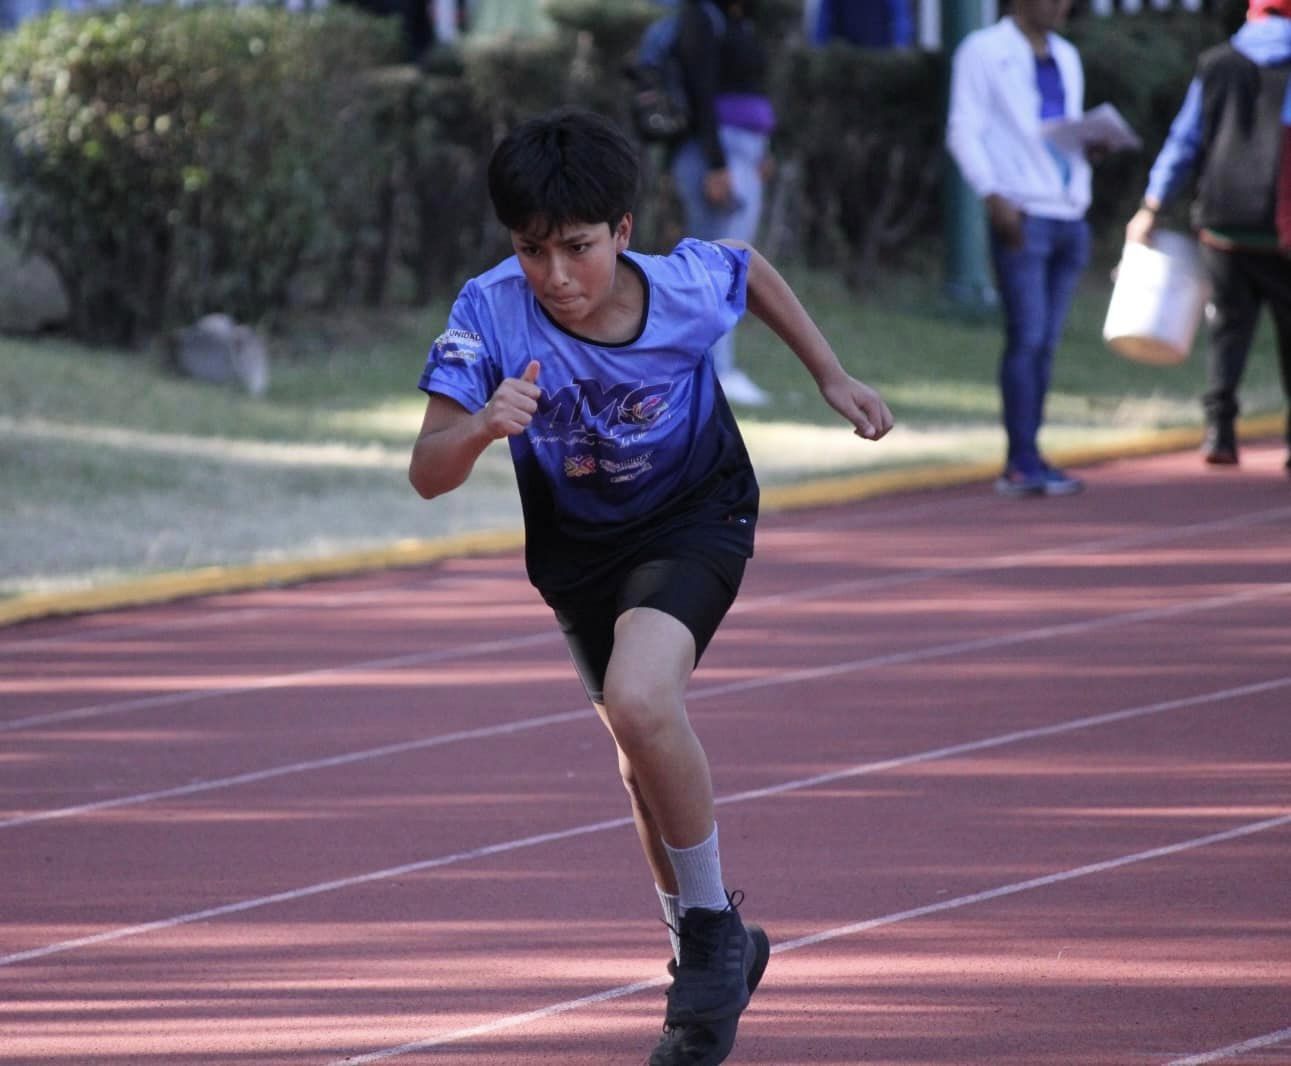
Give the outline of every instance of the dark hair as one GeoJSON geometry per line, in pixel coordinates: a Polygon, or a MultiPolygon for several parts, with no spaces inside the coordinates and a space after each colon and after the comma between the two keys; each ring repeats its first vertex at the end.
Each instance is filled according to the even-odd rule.
{"type": "Polygon", "coordinates": [[[541,236],[570,223],[606,223],[613,229],[635,203],[639,172],[637,151],[618,126],[607,118],[586,110],[568,108],[522,122],[507,135],[494,151],[488,167],[488,188],[498,220],[509,230],[523,231],[537,225],[541,236]]]}

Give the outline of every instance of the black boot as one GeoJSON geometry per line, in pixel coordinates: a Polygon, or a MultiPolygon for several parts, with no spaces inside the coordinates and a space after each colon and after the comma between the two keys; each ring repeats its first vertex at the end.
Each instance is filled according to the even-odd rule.
{"type": "Polygon", "coordinates": [[[1237,465],[1239,461],[1238,448],[1234,424],[1230,421],[1208,424],[1201,449],[1202,457],[1205,463],[1212,465],[1237,465]]]}
{"type": "Polygon", "coordinates": [[[667,994],[668,1001],[663,1035],[649,1058],[649,1066],[717,1066],[728,1058],[735,1040],[739,1018],[761,978],[770,952],[767,935],[755,924],[744,925],[737,911],[741,896],[737,892],[721,912],[692,908],[683,915],[680,927],[681,961],[670,969],[675,979],[667,994]]]}

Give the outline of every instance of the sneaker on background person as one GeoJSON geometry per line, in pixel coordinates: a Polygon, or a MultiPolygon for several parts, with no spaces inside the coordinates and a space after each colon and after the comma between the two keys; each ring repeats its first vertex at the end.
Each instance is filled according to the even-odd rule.
{"type": "Polygon", "coordinates": [[[1037,470],[1024,470],[1010,464],[995,482],[995,490],[998,495],[1017,498],[1035,496],[1062,496],[1073,495],[1083,491],[1084,481],[1046,463],[1037,470]]]}
{"type": "Polygon", "coordinates": [[[1061,496],[1072,495],[1083,491],[1084,485],[1082,480],[1068,474],[1062,470],[1045,464],[1042,475],[1043,485],[1043,494],[1047,496],[1061,496]]]}
{"type": "Polygon", "coordinates": [[[1044,474],[1037,472],[1025,472],[1016,467],[1008,466],[997,479],[994,486],[996,494],[1005,497],[1013,497],[1042,496],[1045,491],[1044,474]]]}
{"type": "Polygon", "coordinates": [[[1209,465],[1234,466],[1239,464],[1239,455],[1235,429],[1231,422],[1208,425],[1201,449],[1203,461],[1209,465]]]}
{"type": "Polygon", "coordinates": [[[719,373],[719,382],[729,403],[752,407],[766,406],[770,401],[770,395],[760,387],[742,370],[736,366],[719,373]]]}

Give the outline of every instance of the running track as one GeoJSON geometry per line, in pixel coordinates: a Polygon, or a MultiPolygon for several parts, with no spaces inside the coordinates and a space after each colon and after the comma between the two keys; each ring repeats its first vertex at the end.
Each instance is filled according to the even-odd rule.
{"type": "MultiPolygon", "coordinates": [[[[778,946],[731,1063],[1110,1065],[1291,1062],[1291,487],[1273,447],[1247,447],[1240,471],[1205,471],[1191,454],[1112,462],[1088,471],[1089,493],[1068,500],[998,501],[980,484],[766,517],[741,598],[693,680],[690,711],[714,765],[725,868],[778,946]]],[[[666,944],[604,732],[587,709],[550,620],[510,554],[449,560],[437,566],[27,624],[0,631],[0,1062],[33,1066],[395,1063],[404,1066],[602,1066],[642,1062],[661,1022],[666,944]]]]}

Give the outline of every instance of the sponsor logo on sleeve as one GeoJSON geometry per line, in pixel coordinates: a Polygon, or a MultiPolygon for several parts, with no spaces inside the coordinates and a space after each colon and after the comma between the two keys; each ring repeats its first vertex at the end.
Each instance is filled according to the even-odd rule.
{"type": "Polygon", "coordinates": [[[459,329],[449,329],[438,337],[432,347],[432,360],[442,365],[453,365],[470,366],[475,364],[483,353],[483,338],[477,333],[459,329]]]}

